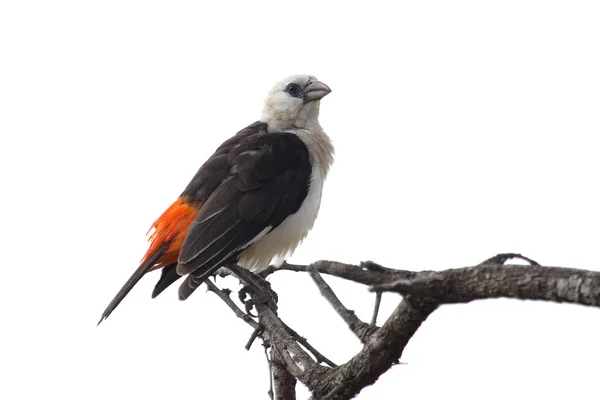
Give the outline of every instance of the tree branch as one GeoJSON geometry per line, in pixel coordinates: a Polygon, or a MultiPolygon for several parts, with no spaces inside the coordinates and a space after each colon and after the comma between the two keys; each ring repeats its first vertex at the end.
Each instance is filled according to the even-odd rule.
{"type": "Polygon", "coordinates": [[[261,322],[265,328],[264,337],[279,354],[287,370],[297,379],[306,385],[311,390],[315,389],[322,376],[329,372],[331,369],[318,364],[302,349],[290,335],[282,322],[265,303],[257,303],[256,308],[261,322]]]}
{"type": "Polygon", "coordinates": [[[398,280],[393,282],[372,287],[371,290],[384,291],[394,291],[406,296],[414,296],[432,298],[440,304],[464,303],[480,299],[487,299],[503,297],[508,298],[563,302],[600,307],[600,272],[588,271],[567,268],[517,265],[501,265],[489,266],[484,264],[480,266],[448,270],[437,272],[427,277],[410,280],[398,280]]]}
{"type": "Polygon", "coordinates": [[[296,387],[296,380],[287,370],[277,350],[273,349],[271,351],[272,379],[274,385],[275,399],[278,400],[296,400],[295,385],[296,387]]]}
{"type": "Polygon", "coordinates": [[[314,356],[317,363],[319,364],[324,363],[333,368],[338,367],[335,363],[322,354],[308,342],[308,340],[299,334],[294,330],[282,321],[284,327],[290,335],[290,336],[304,347],[314,356]]]}
{"type": "Polygon", "coordinates": [[[518,253],[500,253],[482,262],[477,266],[481,266],[487,264],[495,264],[504,265],[508,260],[513,259],[519,259],[527,262],[531,265],[535,265],[539,266],[540,264],[533,260],[518,253]]]}
{"type": "Polygon", "coordinates": [[[208,278],[205,282],[208,288],[208,291],[215,293],[219,298],[224,301],[227,306],[235,313],[237,317],[243,320],[256,330],[259,328],[259,324],[255,321],[247,314],[240,309],[233,301],[228,295],[232,292],[227,289],[221,290],[213,283],[208,278]]]}
{"type": "Polygon", "coordinates": [[[383,267],[370,261],[364,262],[359,265],[348,264],[332,261],[323,260],[307,265],[300,265],[284,263],[279,267],[271,266],[259,275],[265,277],[277,271],[281,271],[308,272],[309,267],[315,269],[320,273],[327,274],[366,285],[375,285],[388,282],[392,279],[413,279],[418,273],[413,271],[395,270],[383,267]]]}
{"type": "Polygon", "coordinates": [[[419,301],[414,303],[402,301],[378,331],[370,337],[369,341],[360,352],[330,375],[319,385],[318,390],[313,392],[315,398],[319,399],[335,393],[330,399],[351,399],[365,387],[372,384],[384,373],[394,365],[398,363],[404,349],[416,331],[436,307],[435,303],[419,301]]]}
{"type": "MultiPolygon", "coordinates": [[[[352,399],[365,387],[372,384],[393,365],[398,364],[406,345],[424,321],[441,304],[465,303],[473,300],[502,297],[570,303],[600,307],[600,272],[554,267],[544,267],[529,258],[513,253],[506,253],[489,258],[476,266],[438,271],[409,271],[386,268],[372,262],[367,262],[356,265],[327,261],[319,261],[307,266],[284,263],[280,268],[271,267],[260,275],[265,277],[279,270],[284,270],[309,273],[324,296],[347,323],[350,328],[364,343],[363,349],[342,366],[331,368],[319,364],[327,359],[303,344],[316,356],[317,362],[299,345],[298,334],[285,325],[269,305],[276,296],[258,296],[255,303],[260,325],[265,326],[262,336],[272,347],[271,354],[280,370],[273,370],[273,375],[282,382],[278,393],[287,393],[276,399],[295,399],[293,387],[296,379],[305,384],[312,393],[311,399],[328,400],[352,399]],[[376,320],[382,291],[397,291],[404,297],[380,328],[369,326],[344,306],[322,277],[323,273],[371,286],[370,290],[378,293],[372,323],[376,320]],[[516,258],[524,260],[532,265],[503,265],[507,260],[516,258]],[[361,333],[365,326],[373,331],[369,334],[361,333]]],[[[246,320],[247,314],[230,306],[240,318],[246,320]]],[[[220,296],[225,302],[230,296],[220,296]]],[[[258,279],[254,284],[261,285],[258,279]]]]}
{"type": "Polygon", "coordinates": [[[322,296],[326,298],[334,309],[342,318],[346,323],[352,332],[365,344],[367,337],[372,334],[377,328],[366,323],[359,319],[354,312],[345,307],[343,304],[335,294],[331,288],[323,279],[316,268],[313,266],[309,266],[308,271],[319,289],[322,296]]]}
{"type": "Polygon", "coordinates": [[[269,374],[269,389],[268,393],[270,400],[275,400],[274,387],[274,369],[272,355],[270,358],[268,348],[269,350],[270,346],[267,341],[263,341],[263,343],[264,351],[268,366],[269,374]]]}
{"type": "Polygon", "coordinates": [[[382,298],[382,292],[377,290],[374,308],[372,318],[370,324],[372,326],[376,326],[377,319],[381,302],[382,298]]]}

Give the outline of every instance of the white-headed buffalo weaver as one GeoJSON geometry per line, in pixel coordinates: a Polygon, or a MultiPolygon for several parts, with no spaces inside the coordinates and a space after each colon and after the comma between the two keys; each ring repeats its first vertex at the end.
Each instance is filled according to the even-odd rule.
{"type": "Polygon", "coordinates": [[[259,273],[275,259],[279,263],[297,247],[312,227],[319,211],[323,184],[333,160],[334,149],[330,140],[318,122],[320,100],[332,90],[313,76],[299,75],[289,77],[278,83],[271,89],[265,101],[261,119],[246,127],[224,142],[202,166],[176,201],[152,224],[149,248],[137,269],[113,299],[102,315],[100,322],[107,318],[134,286],[148,272],[162,268],[162,274],[152,293],[153,298],[182,276],[187,276],[179,289],[179,298],[183,301],[222,265],[233,262],[243,267],[259,273]]]}

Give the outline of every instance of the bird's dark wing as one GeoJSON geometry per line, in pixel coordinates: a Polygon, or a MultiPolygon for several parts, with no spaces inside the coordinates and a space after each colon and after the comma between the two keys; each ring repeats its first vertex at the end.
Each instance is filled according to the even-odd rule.
{"type": "Polygon", "coordinates": [[[154,289],[152,293],[152,298],[155,298],[174,282],[181,278],[181,275],[177,274],[176,269],[176,263],[162,268],[161,276],[159,280],[156,284],[154,289]]]}
{"type": "MultiPolygon", "coordinates": [[[[210,191],[209,195],[189,229],[179,254],[177,273],[181,275],[190,274],[179,290],[180,299],[185,299],[213,272],[240,252],[258,235],[266,229],[273,229],[283,222],[286,217],[297,212],[307,195],[311,172],[311,166],[307,148],[296,135],[287,133],[267,133],[265,123],[253,133],[239,134],[223,144],[211,158],[218,159],[222,166],[211,171],[213,176],[206,176],[206,182],[213,182],[214,175],[218,175],[220,182],[217,187],[209,187],[200,180],[190,183],[187,190],[199,192],[210,191]]],[[[200,178],[209,171],[200,170],[200,178]]]]}

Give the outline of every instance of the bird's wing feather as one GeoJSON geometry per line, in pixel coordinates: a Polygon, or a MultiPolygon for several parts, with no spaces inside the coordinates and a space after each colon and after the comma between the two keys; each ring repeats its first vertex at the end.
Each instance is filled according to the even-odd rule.
{"type": "Polygon", "coordinates": [[[159,280],[156,284],[154,289],[152,293],[152,298],[155,298],[173,283],[179,279],[182,276],[176,273],[176,263],[163,267],[162,269],[161,276],[159,280]]]}
{"type": "MultiPolygon", "coordinates": [[[[161,276],[151,296],[155,297],[182,276],[176,272],[177,260],[189,226],[193,222],[204,202],[221,187],[224,181],[231,173],[231,164],[228,160],[229,153],[241,143],[246,137],[250,137],[266,131],[266,124],[259,122],[255,122],[240,131],[234,136],[223,143],[215,152],[200,168],[181,195],[151,226],[150,245],[138,268],[113,299],[102,315],[102,320],[108,317],[130,291],[147,272],[157,269],[163,268],[161,276]]],[[[210,218],[211,214],[204,213],[203,218],[210,218]]],[[[212,207],[213,212],[219,211],[212,207]]]]}
{"type": "Polygon", "coordinates": [[[143,262],[136,270],[126,282],[106,308],[102,315],[98,325],[110,315],[143,276],[154,264],[161,256],[166,248],[164,243],[154,254],[143,262]]]}
{"type": "Polygon", "coordinates": [[[303,142],[295,135],[287,133],[269,133],[262,131],[252,135],[236,136],[237,140],[228,140],[230,148],[217,156],[226,157],[229,173],[209,197],[189,228],[179,255],[177,271],[181,275],[192,274],[181,286],[180,297],[185,298],[213,272],[234,256],[266,228],[274,228],[283,222],[286,217],[297,212],[307,195],[311,172],[311,166],[307,149],[303,142]]]}

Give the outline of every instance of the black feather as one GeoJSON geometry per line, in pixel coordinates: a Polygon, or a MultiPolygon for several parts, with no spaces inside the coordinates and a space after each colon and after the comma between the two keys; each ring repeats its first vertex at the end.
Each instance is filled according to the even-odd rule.
{"type": "Polygon", "coordinates": [[[181,276],[176,271],[176,264],[172,264],[163,268],[162,271],[161,276],[154,289],[152,293],[152,298],[155,298],[174,282],[178,280],[181,276]]]}
{"type": "Polygon", "coordinates": [[[104,311],[98,325],[109,316],[131,290],[143,276],[156,262],[160,257],[169,243],[162,245],[150,258],[140,265],[123,286],[104,311]]]}
{"type": "Polygon", "coordinates": [[[213,254],[208,259],[200,261],[205,261],[192,272],[181,285],[179,291],[179,300],[185,300],[214,272],[221,266],[228,261],[234,259],[241,246],[247,242],[247,237],[254,237],[261,231],[252,231],[252,226],[247,226],[238,229],[233,237],[224,237],[212,245],[218,250],[214,252],[207,250],[205,254],[213,254]]]}
{"type": "MultiPolygon", "coordinates": [[[[180,196],[203,206],[190,226],[179,255],[178,264],[169,265],[164,268],[152,294],[153,299],[183,274],[190,274],[180,288],[180,298],[186,298],[209,276],[226,262],[233,261],[259,233],[269,226],[273,230],[290,215],[296,213],[307,196],[312,169],[307,148],[300,138],[294,134],[281,132],[269,133],[267,123],[255,122],[224,142],[202,166],[180,196]]],[[[135,271],[105,310],[99,323],[106,319],[147,271],[153,267],[168,246],[166,243],[135,271]]]]}
{"type": "Polygon", "coordinates": [[[186,238],[180,251],[176,271],[179,275],[191,274],[179,288],[180,299],[186,299],[203,281],[227,261],[235,262],[236,258],[257,235],[266,228],[274,229],[290,215],[296,213],[307,196],[312,169],[307,147],[297,135],[281,132],[269,133],[267,123],[257,122],[247,127],[222,144],[208,161],[200,168],[195,177],[182,194],[202,203],[202,207],[188,230],[186,238]]]}

